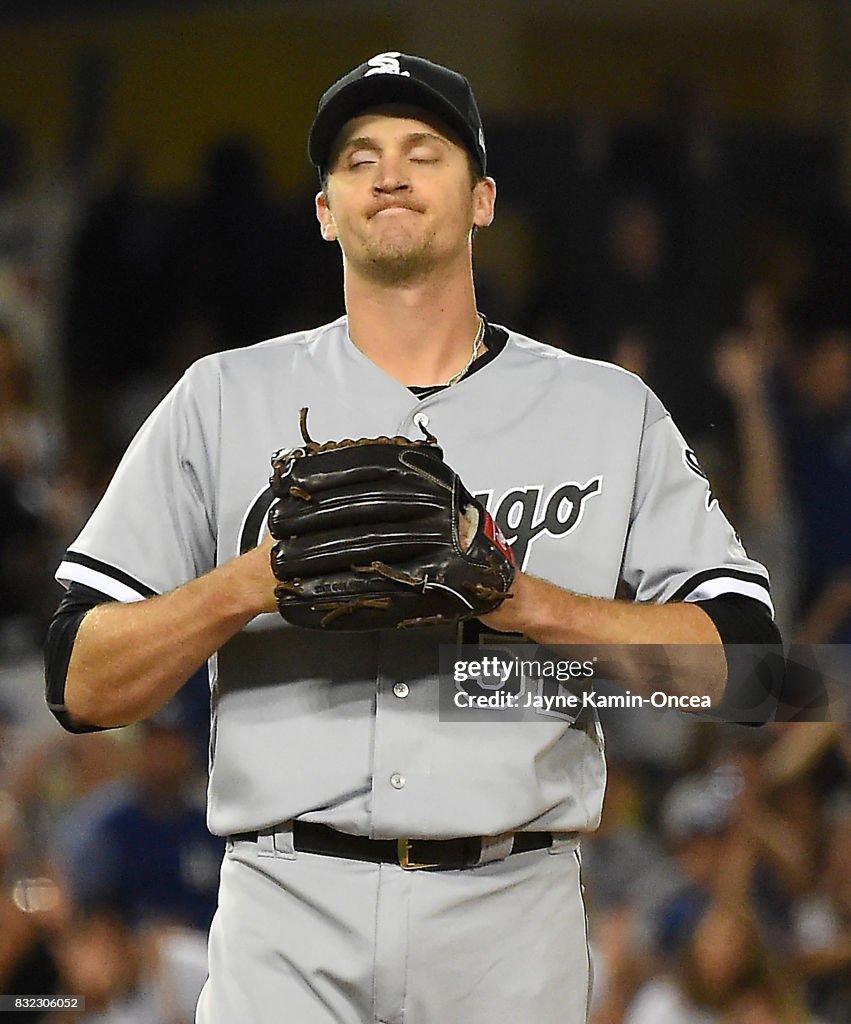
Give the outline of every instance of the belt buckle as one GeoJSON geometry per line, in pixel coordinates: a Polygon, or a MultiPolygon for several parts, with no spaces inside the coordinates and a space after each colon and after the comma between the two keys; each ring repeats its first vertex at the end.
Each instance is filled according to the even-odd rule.
{"type": "Polygon", "coordinates": [[[397,839],[397,859],[399,864],[403,869],[408,871],[433,868],[441,866],[436,863],[429,863],[416,861],[411,859],[411,844],[416,841],[406,837],[397,839]]]}

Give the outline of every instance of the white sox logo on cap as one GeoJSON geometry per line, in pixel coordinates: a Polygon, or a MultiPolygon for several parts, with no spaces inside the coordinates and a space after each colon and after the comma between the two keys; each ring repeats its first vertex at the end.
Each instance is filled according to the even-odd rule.
{"type": "Polygon", "coordinates": [[[369,65],[370,69],[364,73],[363,77],[367,77],[378,74],[388,74],[401,75],[406,77],[410,77],[410,72],[402,70],[400,63],[398,59],[401,55],[400,51],[389,51],[377,55],[365,62],[369,65]]]}

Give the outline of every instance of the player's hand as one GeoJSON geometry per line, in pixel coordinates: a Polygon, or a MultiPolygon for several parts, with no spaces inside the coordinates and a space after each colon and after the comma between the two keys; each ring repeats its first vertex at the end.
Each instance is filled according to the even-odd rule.
{"type": "Polygon", "coordinates": [[[278,611],[274,590],[276,582],[271,567],[271,553],[275,542],[274,538],[267,534],[260,545],[240,556],[237,562],[239,566],[240,580],[246,591],[246,598],[252,608],[256,609],[255,614],[259,614],[278,611]]]}

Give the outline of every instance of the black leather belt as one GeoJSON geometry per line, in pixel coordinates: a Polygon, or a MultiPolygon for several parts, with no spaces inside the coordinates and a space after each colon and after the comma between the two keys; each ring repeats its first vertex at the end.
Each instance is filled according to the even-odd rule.
{"type": "MultiPolygon", "coordinates": [[[[325,856],[378,863],[395,863],[407,869],[426,869],[439,870],[468,868],[478,864],[482,853],[482,837],[467,837],[443,840],[409,838],[378,840],[346,833],[321,824],[295,820],[293,824],[293,845],[297,851],[325,856]]],[[[514,836],[510,855],[547,848],[552,844],[552,834],[548,832],[516,832],[514,836]]],[[[230,840],[257,841],[257,832],[232,835],[230,840]]]]}

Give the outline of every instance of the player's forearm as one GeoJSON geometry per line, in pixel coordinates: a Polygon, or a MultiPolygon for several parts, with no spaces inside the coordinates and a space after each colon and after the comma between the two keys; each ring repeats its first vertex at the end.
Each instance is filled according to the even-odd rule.
{"type": "Polygon", "coordinates": [[[726,659],[719,635],[708,615],[699,607],[686,603],[651,605],[593,598],[566,591],[550,582],[519,572],[512,591],[515,596],[483,620],[500,630],[521,632],[537,643],[551,645],[592,645],[599,659],[597,675],[608,678],[638,694],[645,695],[661,690],[679,696],[709,697],[713,704],[722,699],[727,675],[726,659]]]}
{"type": "Polygon", "coordinates": [[[148,716],[169,699],[214,652],[261,612],[274,610],[273,581],[268,562],[268,551],[264,548],[236,559],[170,593],[133,603],[109,603],[96,606],[83,619],[73,647],[65,685],[65,706],[73,719],[81,724],[111,727],[128,724],[148,716]]]}

